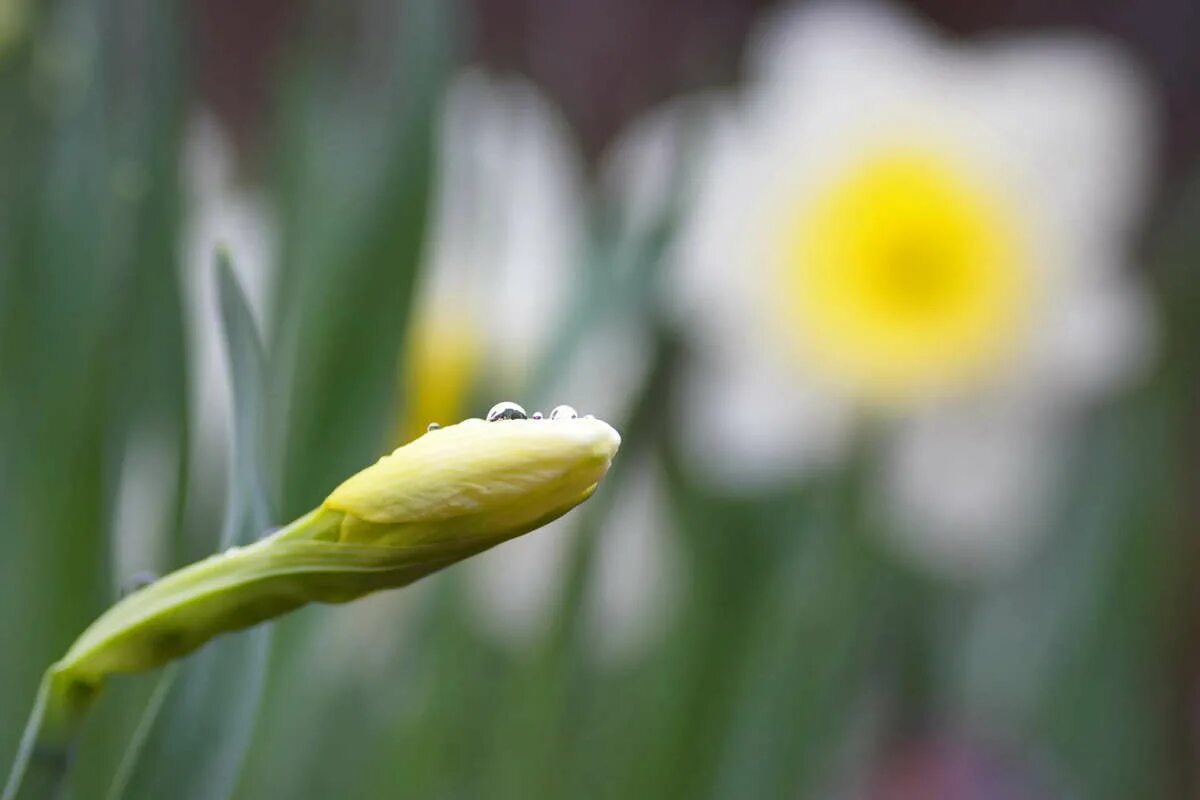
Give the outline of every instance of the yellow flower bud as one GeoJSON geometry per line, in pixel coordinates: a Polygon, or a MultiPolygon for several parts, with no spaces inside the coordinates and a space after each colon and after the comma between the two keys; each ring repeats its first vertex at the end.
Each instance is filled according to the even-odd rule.
{"type": "Polygon", "coordinates": [[[339,485],[319,508],[255,544],[219,554],[179,570],[122,600],[97,619],[50,670],[53,696],[81,698],[71,716],[77,718],[108,674],[153,668],[193,650],[220,633],[247,627],[312,602],[345,602],[377,590],[398,587],[557,518],[589,497],[606,473],[621,441],[617,433],[603,421],[587,419],[469,421],[432,431],[383,458],[339,485]]]}
{"type": "Polygon", "coordinates": [[[451,541],[474,541],[486,547],[530,530],[559,516],[589,497],[607,470],[621,440],[615,430],[598,419],[583,419],[486,421],[474,419],[428,433],[345,481],[325,500],[324,508],[344,512],[339,538],[340,542],[385,545],[407,545],[451,541]]]}

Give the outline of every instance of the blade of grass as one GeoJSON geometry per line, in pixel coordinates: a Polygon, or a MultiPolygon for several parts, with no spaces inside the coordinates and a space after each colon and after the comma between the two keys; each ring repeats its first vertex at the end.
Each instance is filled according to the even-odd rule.
{"type": "Polygon", "coordinates": [[[746,644],[745,666],[734,694],[736,705],[721,745],[722,759],[714,778],[714,797],[823,797],[832,755],[843,741],[861,698],[870,655],[876,650],[889,583],[868,524],[863,520],[863,467],[851,465],[834,485],[815,491],[811,497],[820,499],[794,530],[799,542],[780,553],[780,564],[760,597],[748,623],[754,629],[746,644]]]}
{"type": "Polygon", "coordinates": [[[65,767],[66,753],[47,751],[38,755],[38,742],[44,720],[49,689],[49,681],[44,679],[38,690],[33,707],[19,742],[16,755],[5,785],[0,800],[14,800],[53,797],[57,792],[65,767]]]}
{"type": "MultiPolygon", "coordinates": [[[[270,627],[261,627],[214,642],[179,667],[177,680],[173,669],[162,680],[162,691],[153,698],[129,748],[128,767],[123,764],[108,791],[109,799],[170,797],[221,800],[232,796],[250,743],[264,688],[271,641],[270,627]]],[[[265,428],[266,397],[265,384],[266,358],[246,300],[234,276],[229,254],[222,251],[217,255],[217,277],[233,396],[233,433],[228,501],[221,547],[248,545],[267,531],[272,519],[265,428]]]]}
{"type": "Polygon", "coordinates": [[[278,403],[275,415],[284,427],[283,512],[294,517],[319,502],[329,488],[382,450],[396,414],[395,390],[414,279],[423,250],[435,112],[452,53],[450,5],[432,0],[407,0],[385,13],[372,4],[352,4],[320,13],[313,19],[313,40],[351,19],[353,50],[326,40],[312,41],[309,61],[301,63],[286,95],[284,118],[287,137],[279,150],[284,223],[283,270],[277,301],[274,364],[278,403]]]}
{"type": "Polygon", "coordinates": [[[178,674],[179,663],[173,663],[164,668],[135,728],[106,795],[106,800],[120,800],[125,794],[143,750],[178,674]]]}

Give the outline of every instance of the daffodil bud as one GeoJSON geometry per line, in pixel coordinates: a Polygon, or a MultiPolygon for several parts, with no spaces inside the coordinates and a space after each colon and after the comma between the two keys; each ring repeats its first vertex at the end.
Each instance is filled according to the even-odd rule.
{"type": "Polygon", "coordinates": [[[530,420],[520,419],[492,422],[475,419],[431,431],[344,482],[326,500],[323,508],[344,513],[339,542],[395,546],[440,543],[489,546],[547,523],[589,497],[606,471],[621,439],[609,425],[597,419],[530,420]]]}
{"type": "Polygon", "coordinates": [[[429,432],[343,482],[317,509],[250,547],[236,548],[181,569],[123,599],[88,628],[52,670],[55,691],[89,698],[109,674],[154,668],[191,651],[220,633],[244,628],[312,602],[344,602],[381,589],[399,587],[471,555],[551,521],[588,498],[607,471],[621,438],[602,420],[582,419],[468,421],[429,432]]]}

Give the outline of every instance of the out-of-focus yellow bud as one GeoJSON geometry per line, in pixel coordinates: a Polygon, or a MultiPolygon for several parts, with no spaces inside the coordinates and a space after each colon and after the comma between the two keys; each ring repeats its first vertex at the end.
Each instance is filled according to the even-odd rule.
{"type": "Polygon", "coordinates": [[[245,628],[312,602],[345,602],[377,590],[399,587],[559,517],[589,497],[608,470],[621,439],[607,423],[589,418],[488,421],[472,420],[431,431],[345,481],[317,509],[251,546],[232,549],[178,570],[118,602],[91,625],[47,674],[48,712],[61,716],[64,730],[78,721],[108,674],[155,668],[191,651],[220,633],[245,628]]]}

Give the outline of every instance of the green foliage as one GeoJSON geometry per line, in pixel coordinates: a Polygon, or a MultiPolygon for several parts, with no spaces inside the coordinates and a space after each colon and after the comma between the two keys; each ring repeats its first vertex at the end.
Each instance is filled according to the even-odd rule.
{"type": "MultiPolygon", "coordinates": [[[[80,733],[68,774],[66,750],[33,762],[23,796],[76,798],[569,798],[830,797],[850,774],[867,783],[903,740],[962,732],[1026,755],[1082,798],[1185,797],[1191,756],[1181,733],[1193,725],[1188,653],[1190,544],[1183,540],[1187,467],[1194,459],[1200,174],[1170,224],[1151,229],[1152,268],[1164,301],[1163,361],[1147,384],[1078,421],[1042,545],[1020,572],[978,587],[918,576],[878,545],[887,529],[868,488],[880,454],[869,440],[840,471],[743,496],[703,482],[680,452],[672,418],[689,345],[661,315],[660,272],[688,186],[679,173],[673,205],[641,231],[623,228],[619,208],[593,212],[573,308],[527,381],[528,394],[546,402],[592,332],[604,325],[644,325],[651,366],[620,420],[626,459],[645,458],[665,475],[671,541],[678,548],[682,599],[667,628],[625,661],[596,657],[590,616],[607,525],[636,474],[618,459],[610,485],[575,515],[545,630],[516,647],[484,629],[472,607],[472,572],[455,567],[407,591],[343,608],[305,608],[286,620],[218,638],[170,668],[111,680],[80,733]]],[[[409,389],[399,382],[434,195],[438,111],[465,32],[463,4],[418,0],[307,4],[276,66],[262,154],[281,244],[261,333],[226,252],[215,271],[233,404],[225,496],[194,497],[192,532],[183,523],[191,460],[189,370],[180,256],[187,206],[180,175],[185,123],[200,94],[186,68],[193,15],[180,3],[139,0],[59,0],[28,4],[28,25],[0,54],[0,607],[0,764],[16,751],[42,675],[120,595],[113,524],[126,456],[147,439],[170,452],[167,529],[137,532],[164,569],[236,545],[264,604],[217,627],[230,631],[300,602],[295,575],[279,573],[341,558],[395,586],[468,554],[466,550],[397,569],[375,550],[307,540],[258,561],[254,542],[315,506],[341,481],[386,451],[409,389]]],[[[138,654],[136,667],[159,664],[205,637],[138,654]]],[[[363,593],[332,577],[321,587],[330,601],[363,593]]],[[[184,579],[212,579],[214,562],[202,563],[184,579]]]]}
{"type": "Polygon", "coordinates": [[[184,366],[180,304],[175,268],[179,219],[178,150],[183,100],[179,18],[171,3],[64,2],[30,5],[27,30],[0,61],[0,111],[5,170],[0,185],[0,448],[4,532],[1,539],[0,576],[9,608],[37,609],[35,613],[10,613],[0,616],[0,639],[7,642],[0,663],[0,751],[12,753],[41,671],[113,597],[108,519],[113,500],[114,464],[135,431],[150,431],[183,447],[184,366]],[[115,17],[136,14],[140,31],[113,25],[115,17]]]}

